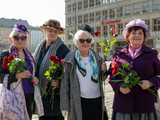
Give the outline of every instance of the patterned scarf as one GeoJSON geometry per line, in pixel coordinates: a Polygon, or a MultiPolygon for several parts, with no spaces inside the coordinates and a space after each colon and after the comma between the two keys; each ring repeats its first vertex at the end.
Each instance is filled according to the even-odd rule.
{"type": "MultiPolygon", "coordinates": [[[[92,68],[93,74],[92,72],[91,80],[95,82],[96,84],[98,81],[98,74],[99,68],[98,68],[96,59],[94,54],[90,49],[89,52],[89,61],[92,68]]],[[[77,64],[79,72],[81,73],[83,77],[85,77],[87,73],[86,72],[85,66],[82,65],[82,55],[81,55],[79,50],[76,50],[75,55],[75,60],[77,64]]]]}

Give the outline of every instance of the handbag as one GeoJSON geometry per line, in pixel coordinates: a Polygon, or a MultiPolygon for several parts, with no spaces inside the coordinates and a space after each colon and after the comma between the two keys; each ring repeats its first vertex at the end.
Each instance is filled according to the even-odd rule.
{"type": "Polygon", "coordinates": [[[7,90],[8,78],[9,74],[5,75],[3,82],[3,84],[1,88],[0,95],[0,120],[16,120],[18,119],[29,120],[28,114],[24,111],[26,111],[26,109],[24,109],[25,104],[25,100],[23,90],[21,83],[21,82],[19,79],[18,81],[11,84],[11,86],[10,91],[8,88],[7,90]]]}
{"type": "Polygon", "coordinates": [[[36,106],[36,111],[39,116],[43,116],[44,114],[44,110],[41,96],[40,90],[38,86],[34,86],[34,99],[36,106]]]}

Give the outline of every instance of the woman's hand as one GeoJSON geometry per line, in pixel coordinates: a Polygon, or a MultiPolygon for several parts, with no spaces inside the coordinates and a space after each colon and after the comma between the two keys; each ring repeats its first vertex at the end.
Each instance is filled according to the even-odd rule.
{"type": "Polygon", "coordinates": [[[16,73],[16,79],[18,79],[29,78],[33,75],[28,71],[23,71],[25,72],[16,73]]]}
{"type": "Polygon", "coordinates": [[[56,80],[52,82],[51,85],[53,87],[57,88],[59,85],[59,80],[56,80]]]}
{"type": "Polygon", "coordinates": [[[124,94],[129,94],[131,92],[130,88],[126,87],[128,88],[124,88],[120,87],[120,92],[124,94]]]}
{"type": "Polygon", "coordinates": [[[143,83],[139,84],[142,89],[145,90],[151,87],[152,86],[154,85],[150,82],[151,81],[145,80],[140,81],[143,83]]]}
{"type": "Polygon", "coordinates": [[[103,72],[106,72],[107,69],[105,61],[103,64],[102,62],[101,69],[103,72]]]}
{"type": "Polygon", "coordinates": [[[32,82],[34,86],[37,86],[39,82],[39,81],[37,77],[33,77],[32,82]]]}

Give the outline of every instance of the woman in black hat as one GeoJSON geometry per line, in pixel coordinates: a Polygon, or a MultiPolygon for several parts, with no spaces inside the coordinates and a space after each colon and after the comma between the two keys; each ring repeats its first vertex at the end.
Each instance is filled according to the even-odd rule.
{"type": "Polygon", "coordinates": [[[40,120],[63,120],[63,119],[60,108],[60,98],[59,91],[60,81],[58,81],[50,83],[49,80],[46,79],[46,75],[45,77],[44,74],[49,68],[50,64],[49,56],[54,55],[56,55],[59,59],[63,59],[69,51],[69,50],[63,42],[59,36],[59,34],[63,33],[64,29],[60,26],[60,22],[52,19],[53,20],[49,20],[41,26],[40,27],[41,30],[43,31],[45,38],[39,45],[35,51],[34,56],[36,63],[36,75],[39,79],[40,80],[40,84],[44,90],[48,92],[47,96],[42,96],[43,103],[45,115],[41,117],[40,116],[40,120]],[[54,90],[54,100],[52,105],[51,103],[51,92],[53,88],[57,88],[55,89],[54,90]]]}
{"type": "Polygon", "coordinates": [[[92,28],[88,25],[85,25],[79,30],[75,33],[73,41],[74,43],[77,47],[77,49],[71,52],[65,57],[64,70],[64,80],[63,78],[61,82],[60,97],[60,102],[62,113],[66,119],[67,117],[68,119],[69,120],[104,120],[104,99],[102,83],[101,74],[101,68],[102,60],[100,56],[91,49],[91,46],[94,42],[92,34],[93,32],[92,28]]]}

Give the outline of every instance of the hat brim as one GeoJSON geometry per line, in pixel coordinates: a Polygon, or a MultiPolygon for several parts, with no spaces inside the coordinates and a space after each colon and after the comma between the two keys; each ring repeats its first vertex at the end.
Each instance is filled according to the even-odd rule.
{"type": "Polygon", "coordinates": [[[53,28],[55,27],[44,26],[40,26],[40,29],[42,32],[46,29],[51,29],[59,31],[58,32],[58,34],[63,34],[65,32],[61,30],[59,30],[61,29],[65,29],[61,27],[60,26],[60,29],[53,28]]]}

